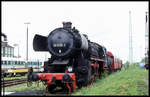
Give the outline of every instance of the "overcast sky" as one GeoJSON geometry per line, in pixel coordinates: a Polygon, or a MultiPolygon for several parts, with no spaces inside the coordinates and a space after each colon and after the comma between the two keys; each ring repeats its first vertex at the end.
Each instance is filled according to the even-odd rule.
{"type": "MultiPolygon", "coordinates": [[[[58,27],[62,27],[62,21],[71,21],[73,26],[74,26],[81,32],[79,33],[87,34],[90,40],[106,47],[108,51],[110,51],[115,55],[122,59],[125,63],[129,58],[129,11],[131,11],[131,16],[133,39],[133,62],[139,62],[144,55],[145,51],[145,12],[148,11],[148,2],[2,2],[2,19],[1,17],[2,31],[3,33],[7,34],[8,39],[8,43],[11,45],[15,44],[19,44],[20,52],[21,57],[26,58],[26,33],[27,25],[23,24],[26,22],[30,22],[29,29],[29,59],[45,59],[45,54],[48,58],[49,53],[46,54],[42,52],[35,52],[32,45],[33,43],[33,38],[35,34],[40,34],[46,36],[53,30],[58,27]]],[[[14,50],[17,56],[17,49],[14,50]]]]}

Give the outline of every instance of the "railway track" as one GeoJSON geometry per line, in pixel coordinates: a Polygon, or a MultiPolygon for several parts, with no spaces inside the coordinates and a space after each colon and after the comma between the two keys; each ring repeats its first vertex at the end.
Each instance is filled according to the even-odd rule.
{"type": "Polygon", "coordinates": [[[23,78],[25,79],[18,79],[6,80],[2,81],[4,80],[1,80],[1,87],[7,87],[16,85],[21,84],[27,82],[27,78],[23,78]]]}

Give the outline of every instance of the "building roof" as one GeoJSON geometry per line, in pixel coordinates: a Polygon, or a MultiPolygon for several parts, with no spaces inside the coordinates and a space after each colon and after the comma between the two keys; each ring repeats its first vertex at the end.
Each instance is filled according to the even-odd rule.
{"type": "Polygon", "coordinates": [[[2,40],[1,44],[2,42],[1,46],[6,47],[15,48],[12,46],[10,46],[7,42],[3,42],[2,40]]]}

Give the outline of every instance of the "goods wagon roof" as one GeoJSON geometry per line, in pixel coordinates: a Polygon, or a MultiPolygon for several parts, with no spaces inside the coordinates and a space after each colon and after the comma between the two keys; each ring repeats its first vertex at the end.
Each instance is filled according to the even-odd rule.
{"type": "Polygon", "coordinates": [[[114,55],[109,51],[107,51],[108,56],[110,56],[114,57],[114,55]]]}

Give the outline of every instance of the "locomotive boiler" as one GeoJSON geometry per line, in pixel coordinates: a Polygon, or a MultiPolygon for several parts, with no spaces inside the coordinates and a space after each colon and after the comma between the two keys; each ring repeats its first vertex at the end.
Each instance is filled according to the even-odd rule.
{"type": "Polygon", "coordinates": [[[35,51],[49,51],[52,55],[53,56],[57,57],[58,58],[66,58],[70,57],[76,53],[78,49],[79,50],[83,50],[86,51],[88,50],[88,41],[84,35],[80,34],[78,30],[74,28],[72,30],[71,26],[71,22],[70,22],[65,23],[64,21],[63,26],[63,28],[57,28],[51,32],[48,36],[49,37],[45,37],[40,35],[36,35],[33,42],[33,46],[35,51]]]}

